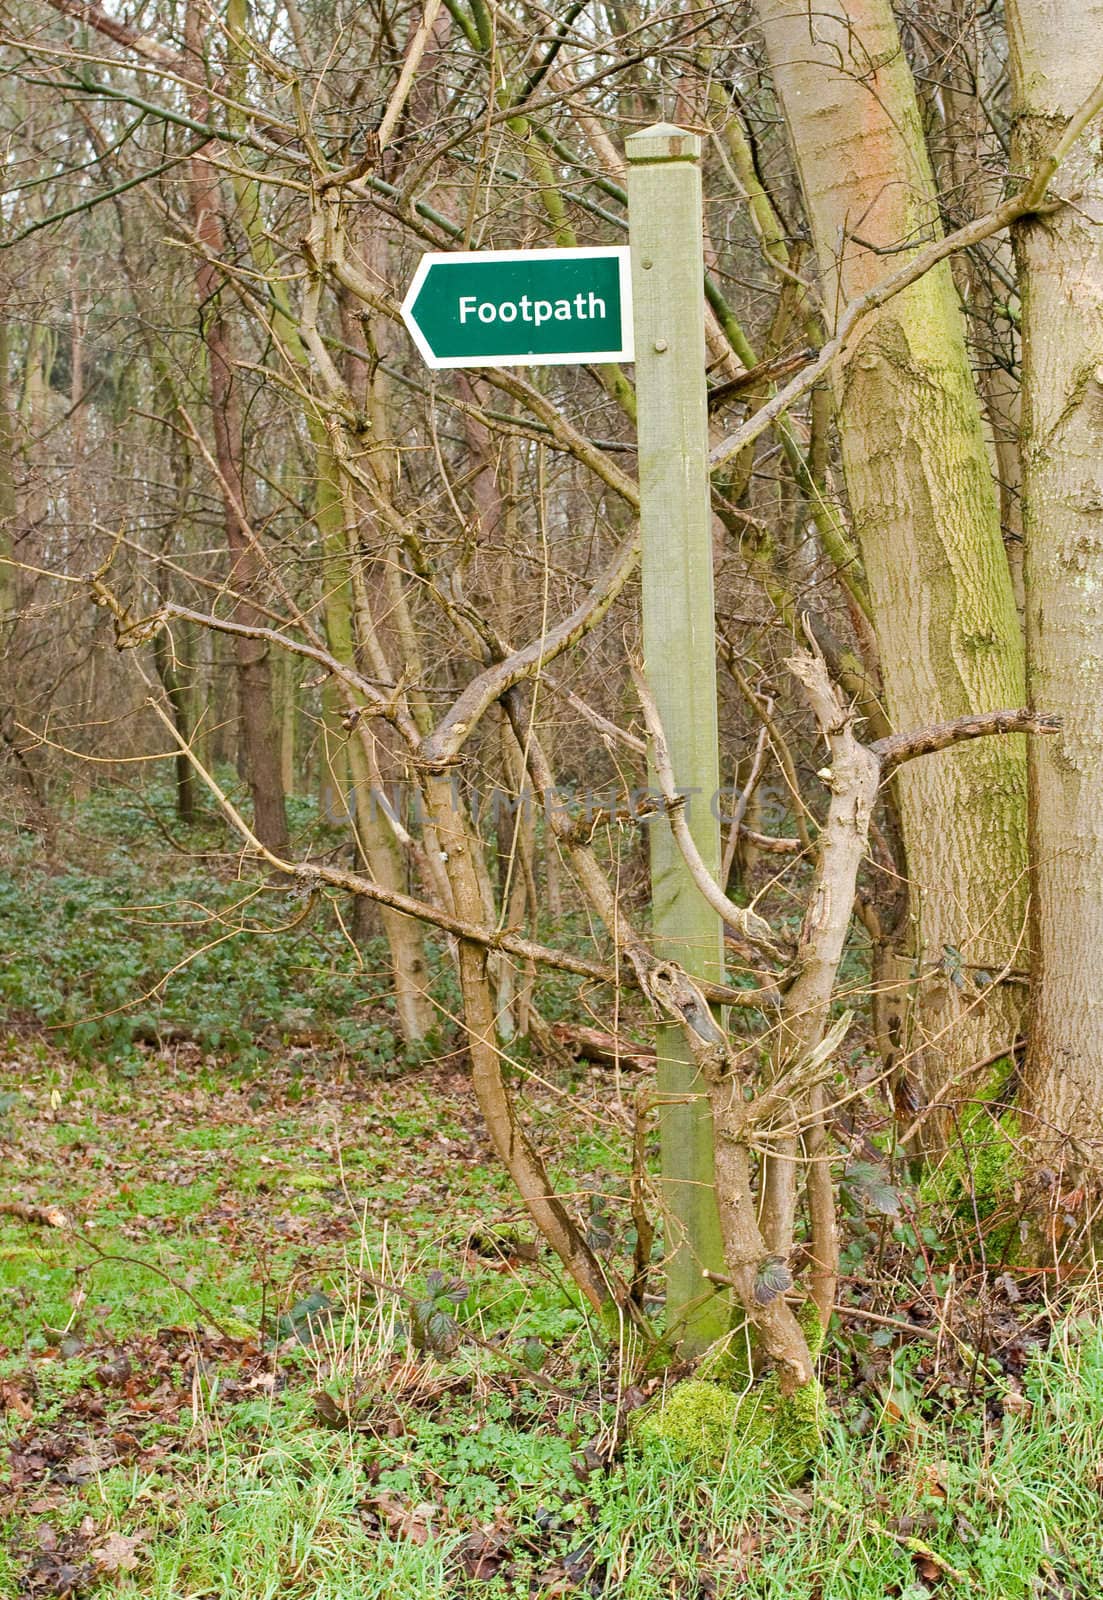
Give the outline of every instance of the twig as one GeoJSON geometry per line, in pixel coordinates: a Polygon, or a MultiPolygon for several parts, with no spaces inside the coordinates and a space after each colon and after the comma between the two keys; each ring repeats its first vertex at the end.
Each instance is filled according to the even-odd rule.
{"type": "Polygon", "coordinates": [[[764,724],[759,731],[751,765],[746,782],[739,794],[728,822],[728,835],[723,854],[720,881],[726,884],[729,878],[748,805],[761,776],[768,739],[768,729],[764,724]]]}
{"type": "Polygon", "coordinates": [[[786,356],[781,356],[772,360],[762,361],[731,379],[715,386],[708,391],[707,402],[710,410],[747,391],[786,376],[817,356],[818,350],[808,347],[786,356]]]}
{"type": "Polygon", "coordinates": [[[721,633],[728,669],[741,693],[761,723],[769,738],[771,746],[790,793],[800,849],[809,850],[812,841],[805,818],[811,816],[801,794],[794,762],[786,742],[773,716],[773,701],[768,697],[757,694],[736,659],[736,652],[725,634],[721,633]]]}
{"type": "Polygon", "coordinates": [[[630,1297],[642,1310],[648,1280],[655,1230],[648,1215],[644,1199],[644,1189],[647,1178],[646,1143],[647,1115],[651,1102],[646,1092],[638,1091],[635,1099],[632,1164],[629,1182],[631,1215],[636,1234],[633,1256],[633,1268],[630,1283],[630,1297]]]}
{"type": "Polygon", "coordinates": [[[920,1556],[937,1566],[940,1572],[964,1583],[970,1582],[968,1573],[956,1568],[924,1541],[914,1536],[901,1534],[871,1517],[861,1508],[851,1508],[818,1490],[817,1499],[838,1515],[856,1518],[865,1524],[870,1531],[893,1541],[912,1554],[920,1556]]]}
{"type": "Polygon", "coordinates": [[[84,1273],[103,1263],[115,1263],[133,1266],[152,1272],[189,1300],[202,1314],[205,1319],[225,1338],[236,1345],[243,1342],[240,1336],[232,1333],[185,1285],[155,1264],[138,1257],[105,1252],[91,1239],[81,1233],[78,1242],[94,1251],[95,1259],[74,1269],[79,1273],[84,1273]]]}
{"type": "Polygon", "coordinates": [[[945,1106],[945,1096],[956,1086],[1005,1057],[1012,1057],[1025,1049],[1025,1041],[1020,1039],[1002,1047],[962,1069],[956,1071],[942,1082],[923,1108],[899,1137],[898,1142],[904,1146],[911,1141],[934,1112],[945,1106]]]}
{"type": "Polygon", "coordinates": [[[57,1228],[65,1228],[69,1226],[69,1219],[60,1208],[49,1204],[44,1205],[30,1204],[17,1201],[0,1201],[0,1215],[13,1217],[23,1222],[57,1228]]]}

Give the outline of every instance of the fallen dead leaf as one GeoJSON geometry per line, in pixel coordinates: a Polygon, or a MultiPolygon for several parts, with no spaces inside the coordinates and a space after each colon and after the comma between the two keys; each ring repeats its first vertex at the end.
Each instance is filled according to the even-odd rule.
{"type": "Polygon", "coordinates": [[[119,1533],[112,1533],[103,1546],[90,1552],[99,1572],[110,1573],[125,1571],[132,1571],[139,1565],[139,1559],[136,1553],[138,1546],[150,1537],[148,1531],[143,1530],[130,1536],[119,1533]]]}
{"type": "Polygon", "coordinates": [[[29,1402],[16,1387],[12,1382],[0,1383],[0,1408],[10,1411],[24,1421],[30,1421],[33,1416],[33,1409],[29,1402]]]}
{"type": "Polygon", "coordinates": [[[505,1541],[500,1534],[493,1531],[478,1530],[467,1538],[461,1548],[459,1554],[467,1579],[477,1581],[488,1581],[496,1575],[505,1558],[506,1549],[505,1541]]]}
{"type": "Polygon", "coordinates": [[[943,1461],[932,1461],[924,1467],[918,1485],[920,1495],[941,1500],[947,1499],[947,1490],[948,1464],[943,1461]]]}
{"type": "Polygon", "coordinates": [[[913,1561],[917,1574],[925,1583],[932,1584],[939,1582],[944,1574],[940,1565],[931,1557],[917,1554],[913,1556],[913,1561]]]}
{"type": "Polygon", "coordinates": [[[382,1491],[364,1502],[365,1508],[376,1514],[391,1535],[408,1539],[416,1545],[423,1545],[428,1541],[431,1521],[437,1509],[430,1501],[409,1507],[400,1496],[390,1491],[382,1491]]]}
{"type": "Polygon", "coordinates": [[[115,1452],[112,1450],[101,1453],[96,1448],[86,1454],[75,1458],[67,1462],[64,1469],[64,1481],[71,1483],[80,1483],[101,1473],[115,1461],[115,1452]]]}

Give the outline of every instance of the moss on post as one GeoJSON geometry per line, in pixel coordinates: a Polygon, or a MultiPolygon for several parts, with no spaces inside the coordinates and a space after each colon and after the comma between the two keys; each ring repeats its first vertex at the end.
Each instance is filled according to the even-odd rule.
{"type": "MultiPolygon", "coordinates": [[[[678,1460],[712,1472],[727,1461],[751,1463],[793,1484],[802,1478],[822,1451],[827,1399],[818,1378],[788,1394],[782,1394],[779,1372],[771,1371],[761,1381],[739,1389],[699,1377],[680,1382],[665,1392],[658,1402],[633,1417],[631,1438],[643,1451],[664,1450],[678,1460]]],[[[822,1347],[824,1333],[814,1306],[808,1301],[798,1314],[814,1358],[822,1347]]]]}

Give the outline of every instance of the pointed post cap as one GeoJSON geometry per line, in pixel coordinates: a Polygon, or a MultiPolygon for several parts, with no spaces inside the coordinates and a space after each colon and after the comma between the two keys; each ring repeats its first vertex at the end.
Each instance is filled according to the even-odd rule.
{"type": "Polygon", "coordinates": [[[625,143],[626,158],[632,163],[645,162],[699,161],[702,151],[703,143],[701,135],[669,123],[661,122],[629,135],[625,143]]]}

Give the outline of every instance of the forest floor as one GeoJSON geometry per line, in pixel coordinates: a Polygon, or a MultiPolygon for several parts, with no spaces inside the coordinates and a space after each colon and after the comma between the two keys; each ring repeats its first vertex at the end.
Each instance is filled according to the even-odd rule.
{"type": "MultiPolygon", "coordinates": [[[[858,1163],[845,1186],[847,1307],[820,1363],[831,1410],[823,1456],[803,1482],[786,1486],[748,1452],[703,1471],[631,1446],[628,1418],[664,1381],[607,1349],[527,1225],[483,1133],[454,1029],[420,1062],[392,1061],[385,1007],[347,1002],[368,981],[305,925],[278,942],[248,932],[193,959],[167,991],[153,990],[173,959],[167,857],[158,916],[151,910],[151,852],[138,861],[101,832],[97,860],[48,872],[18,850],[3,863],[0,1075],[0,1598],[89,1595],[148,1600],[504,1600],[508,1596],[819,1600],[914,1600],[932,1594],[1035,1600],[1094,1600],[1103,1590],[1103,1338],[1095,1295],[1047,1307],[1008,1274],[965,1269],[959,1249],[924,1223],[900,1178],[858,1163]]],[[[523,1086],[523,1115],[536,1123],[555,1179],[587,1221],[593,1247],[615,1259],[629,1255],[622,1129],[644,1074],[580,1066],[531,1072],[523,1086]]],[[[224,932],[243,886],[181,881],[178,863],[172,884],[179,921],[218,902],[224,932]]]]}

